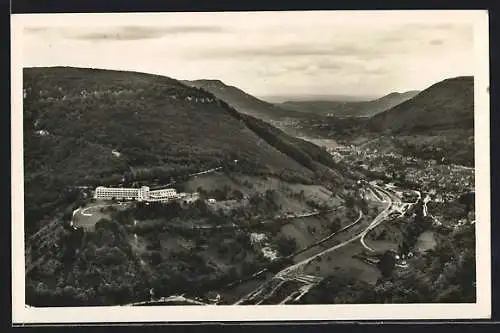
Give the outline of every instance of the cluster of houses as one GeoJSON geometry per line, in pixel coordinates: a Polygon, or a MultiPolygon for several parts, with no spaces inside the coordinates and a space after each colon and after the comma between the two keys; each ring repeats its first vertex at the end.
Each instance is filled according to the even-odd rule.
{"type": "Polygon", "coordinates": [[[449,201],[457,199],[460,194],[474,189],[474,174],[472,170],[468,175],[466,171],[461,173],[455,172],[450,172],[445,169],[439,168],[429,168],[424,171],[416,170],[409,170],[407,174],[407,179],[411,181],[417,181],[420,183],[423,190],[428,191],[436,202],[440,202],[449,201]]]}

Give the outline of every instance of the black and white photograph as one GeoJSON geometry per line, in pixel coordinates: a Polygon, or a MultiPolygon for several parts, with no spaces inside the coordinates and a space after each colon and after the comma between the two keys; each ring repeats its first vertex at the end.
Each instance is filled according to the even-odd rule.
{"type": "Polygon", "coordinates": [[[123,322],[410,319],[460,319],[489,318],[491,305],[490,246],[488,15],[486,11],[336,11],[61,14],[12,15],[12,237],[13,321],[34,323],[123,322]]]}

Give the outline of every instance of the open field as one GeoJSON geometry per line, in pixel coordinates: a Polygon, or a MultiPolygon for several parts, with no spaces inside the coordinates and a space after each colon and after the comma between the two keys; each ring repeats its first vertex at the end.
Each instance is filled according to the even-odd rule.
{"type": "Polygon", "coordinates": [[[185,191],[190,192],[197,191],[200,187],[207,191],[211,191],[223,188],[228,187],[232,190],[237,190],[248,196],[258,193],[264,193],[269,190],[274,190],[281,194],[279,200],[284,209],[294,210],[305,205],[305,199],[320,202],[324,202],[331,207],[335,207],[342,204],[342,200],[332,194],[332,192],[320,185],[310,185],[286,182],[274,177],[265,177],[251,176],[240,174],[234,174],[228,175],[221,172],[217,172],[211,174],[201,175],[187,181],[184,186],[185,191]]]}
{"type": "MultiPolygon", "coordinates": [[[[337,271],[352,270],[356,270],[356,275],[362,280],[368,283],[374,284],[380,276],[379,270],[373,266],[365,263],[360,260],[352,257],[364,251],[359,241],[358,241],[348,244],[332,253],[328,253],[315,259],[304,267],[304,273],[314,275],[326,277],[327,276],[334,275],[337,271]]],[[[315,253],[319,253],[321,249],[315,249],[313,252],[304,254],[304,258],[309,257],[315,253]]],[[[322,248],[325,249],[331,247],[325,244],[322,248]]]]}
{"type": "Polygon", "coordinates": [[[365,243],[377,253],[382,253],[387,251],[390,250],[397,252],[399,244],[397,242],[385,240],[374,240],[367,238],[365,238],[365,243]]]}
{"type": "Polygon", "coordinates": [[[238,184],[231,179],[225,174],[221,172],[216,172],[211,174],[205,175],[200,175],[193,178],[184,183],[184,188],[186,192],[193,192],[197,191],[200,187],[208,191],[217,189],[225,186],[229,186],[235,189],[242,191],[249,190],[241,184],[238,184]]]}
{"type": "Polygon", "coordinates": [[[315,216],[292,220],[292,221],[281,228],[281,233],[285,236],[295,239],[298,245],[299,249],[305,248],[311,244],[320,240],[330,235],[336,229],[331,227],[335,223],[338,223],[338,229],[352,222],[352,221],[348,215],[348,210],[344,209],[339,209],[327,214],[324,216],[315,216]]]}

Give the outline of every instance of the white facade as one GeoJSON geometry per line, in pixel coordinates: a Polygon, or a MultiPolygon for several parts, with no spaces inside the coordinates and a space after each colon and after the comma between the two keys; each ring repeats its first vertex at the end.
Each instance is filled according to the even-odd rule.
{"type": "Polygon", "coordinates": [[[94,198],[107,200],[115,198],[116,199],[139,199],[139,193],[140,189],[136,188],[109,188],[100,186],[95,189],[94,198]]]}
{"type": "Polygon", "coordinates": [[[175,199],[179,197],[175,189],[163,189],[161,190],[149,191],[147,201],[167,201],[173,199],[175,199]]]}
{"type": "Polygon", "coordinates": [[[113,199],[122,200],[132,200],[154,202],[163,201],[167,201],[172,199],[176,199],[178,196],[175,189],[166,189],[150,191],[149,187],[145,186],[138,188],[111,188],[100,186],[95,189],[94,198],[98,199],[109,200],[113,199]]]}

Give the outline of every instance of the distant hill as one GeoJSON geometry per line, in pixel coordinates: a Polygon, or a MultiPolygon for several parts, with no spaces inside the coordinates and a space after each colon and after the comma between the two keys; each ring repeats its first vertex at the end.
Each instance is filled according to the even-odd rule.
{"type": "MultiPolygon", "coordinates": [[[[409,99],[387,110],[370,117],[361,117],[323,116],[303,120],[296,126],[303,136],[319,139],[331,139],[351,142],[361,148],[367,148],[376,149],[381,152],[398,152],[405,155],[461,164],[470,166],[474,166],[474,79],[470,76],[447,79],[433,85],[409,99]]],[[[344,107],[344,111],[350,108],[344,107]]],[[[416,93],[412,91],[409,95],[416,93]]]]}
{"type": "Polygon", "coordinates": [[[241,114],[224,102],[204,90],[187,86],[178,81],[162,76],[130,72],[62,67],[24,69],[24,142],[25,210],[27,224],[37,222],[45,215],[51,213],[65,198],[64,188],[76,185],[119,184],[123,178],[131,180],[169,179],[181,175],[227,164],[237,158],[240,172],[275,175],[292,182],[312,182],[324,176],[335,182],[343,182],[343,176],[328,167],[336,167],[327,152],[314,145],[290,136],[258,119],[241,114]]]}
{"type": "Polygon", "coordinates": [[[366,101],[333,101],[327,100],[305,101],[288,101],[278,105],[283,108],[303,112],[307,112],[324,116],[349,117],[370,117],[390,109],[395,106],[417,95],[420,91],[407,91],[409,92],[399,93],[395,92],[374,100],[366,101]]]}
{"type": "Polygon", "coordinates": [[[474,165],[474,81],[472,75],[447,79],[433,85],[413,98],[387,111],[370,118],[366,123],[366,132],[372,132],[372,137],[379,138],[368,145],[381,150],[397,150],[406,154],[424,158],[450,162],[472,166],[474,165]]]}
{"type": "Polygon", "coordinates": [[[307,94],[303,95],[275,95],[259,96],[259,98],[270,103],[277,104],[283,103],[288,101],[293,102],[322,101],[345,102],[356,102],[369,101],[377,98],[377,96],[366,96],[344,95],[318,94],[307,94]]]}
{"type": "Polygon", "coordinates": [[[372,118],[368,123],[374,130],[401,133],[423,133],[433,130],[445,130],[472,129],[474,116],[474,81],[472,76],[464,76],[444,80],[431,86],[416,96],[396,106],[385,112],[380,113],[372,118]]]}
{"type": "Polygon", "coordinates": [[[308,115],[298,111],[285,109],[257,98],[233,86],[226,85],[221,80],[207,80],[203,79],[201,80],[187,81],[185,80],[181,82],[184,84],[206,90],[227,103],[238,111],[267,121],[272,121],[281,120],[285,118],[300,118],[308,115]]]}

